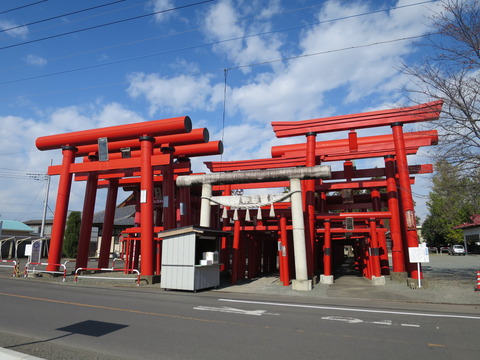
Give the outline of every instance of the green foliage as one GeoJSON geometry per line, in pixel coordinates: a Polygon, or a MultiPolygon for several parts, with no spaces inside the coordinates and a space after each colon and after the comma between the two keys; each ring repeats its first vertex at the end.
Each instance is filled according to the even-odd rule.
{"type": "Polygon", "coordinates": [[[441,161],[435,165],[436,172],[432,179],[433,185],[427,204],[429,212],[422,226],[422,234],[430,246],[439,246],[447,244],[449,245],[463,242],[463,235],[462,231],[453,229],[453,227],[469,220],[470,216],[480,211],[480,197],[478,191],[479,186],[476,179],[462,174],[459,166],[451,164],[445,161],[441,161]]]}
{"type": "Polygon", "coordinates": [[[77,251],[79,239],[80,230],[81,222],[81,213],[77,211],[72,211],[69,215],[67,219],[64,239],[63,246],[63,252],[67,257],[71,257],[73,258],[77,256],[77,251]]]}

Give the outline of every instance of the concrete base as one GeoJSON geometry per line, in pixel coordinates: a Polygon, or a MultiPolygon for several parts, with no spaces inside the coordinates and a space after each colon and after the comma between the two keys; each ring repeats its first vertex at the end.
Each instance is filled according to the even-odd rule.
{"type": "Polygon", "coordinates": [[[333,275],[322,275],[324,274],[320,275],[320,283],[323,284],[327,284],[329,285],[334,283],[334,279],[333,275]]]}
{"type": "Polygon", "coordinates": [[[151,275],[149,276],[145,275],[141,275],[140,279],[141,281],[142,282],[148,284],[155,284],[160,283],[160,275],[151,275]]]}
{"type": "Polygon", "coordinates": [[[308,291],[312,290],[312,280],[292,280],[292,288],[293,290],[304,291],[308,291]]]}
{"type": "MultiPolygon", "coordinates": [[[[410,278],[407,279],[407,284],[409,288],[414,289],[418,289],[420,288],[418,279],[410,278]]],[[[421,288],[428,288],[428,280],[423,279],[422,278],[420,282],[421,288]]]]}
{"type": "Polygon", "coordinates": [[[390,274],[390,278],[392,281],[399,282],[406,282],[408,277],[408,276],[407,272],[391,272],[390,274]]]}
{"type": "Polygon", "coordinates": [[[385,277],[383,276],[378,277],[372,276],[372,285],[379,286],[385,285],[385,277]]]}

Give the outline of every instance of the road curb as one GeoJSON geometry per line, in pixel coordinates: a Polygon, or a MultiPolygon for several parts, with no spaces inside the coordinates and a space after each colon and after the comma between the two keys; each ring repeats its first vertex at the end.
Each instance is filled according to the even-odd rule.
{"type": "Polygon", "coordinates": [[[3,360],[45,360],[45,359],[25,354],[11,350],[3,348],[0,347],[0,358],[3,360]]]}

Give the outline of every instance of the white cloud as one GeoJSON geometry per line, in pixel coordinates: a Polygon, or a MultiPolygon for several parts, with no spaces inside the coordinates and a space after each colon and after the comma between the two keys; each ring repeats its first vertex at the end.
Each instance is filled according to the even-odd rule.
{"type": "Polygon", "coordinates": [[[172,0],[152,0],[149,5],[151,5],[150,6],[154,12],[161,12],[154,15],[154,18],[157,23],[163,23],[169,20],[175,13],[175,11],[171,11],[163,12],[162,11],[174,8],[175,6],[174,1],[172,0]]]}
{"type": "Polygon", "coordinates": [[[0,20],[0,29],[2,30],[11,29],[4,32],[5,33],[10,36],[14,38],[26,39],[28,35],[29,31],[29,30],[27,26],[17,27],[19,25],[9,20],[0,20]]]}
{"type": "MultiPolygon", "coordinates": [[[[251,12],[247,15],[257,15],[255,11],[260,10],[265,15],[278,11],[278,1],[272,1],[268,8],[256,9],[251,3],[248,7],[242,2],[236,9],[230,0],[219,2],[210,8],[210,10],[205,16],[203,30],[209,40],[216,41],[220,41],[237,38],[243,38],[237,40],[222,42],[214,46],[214,50],[226,57],[235,65],[244,65],[268,60],[281,58],[280,47],[282,45],[279,36],[275,34],[267,35],[260,37],[255,36],[249,37],[249,35],[268,31],[272,28],[267,21],[259,22],[255,22],[249,25],[241,21],[242,12],[251,12]]],[[[243,68],[242,71],[248,71],[248,68],[243,68]]]]}
{"type": "Polygon", "coordinates": [[[189,75],[180,75],[173,77],[162,77],[157,74],[151,74],[137,73],[130,75],[128,79],[130,85],[127,91],[130,96],[134,98],[143,97],[150,103],[149,112],[151,116],[156,113],[159,109],[166,109],[175,113],[179,113],[194,110],[207,110],[212,109],[219,97],[214,95],[218,91],[216,86],[212,86],[209,75],[200,75],[196,77],[189,75]]]}
{"type": "MultiPolygon", "coordinates": [[[[301,52],[296,55],[300,58],[287,61],[284,69],[274,69],[274,75],[258,77],[247,84],[231,89],[231,96],[229,100],[230,111],[242,113],[247,119],[260,121],[283,120],[294,120],[329,115],[324,110],[330,106],[323,101],[330,91],[340,91],[340,97],[335,98],[335,103],[341,104],[342,100],[346,104],[356,103],[369,95],[376,95],[381,101],[398,95],[399,85],[407,80],[397,71],[405,56],[412,52],[414,48],[409,41],[405,41],[309,56],[308,55],[348,48],[425,33],[428,28],[419,21],[423,16],[422,11],[407,11],[408,8],[385,13],[352,18],[341,21],[322,23],[311,27],[302,33],[298,41],[301,52]],[[401,16],[396,11],[409,14],[401,16]]],[[[317,14],[319,21],[340,18],[370,11],[367,7],[358,3],[348,6],[341,2],[329,1],[317,14]]]]}
{"type": "MultiPolygon", "coordinates": [[[[0,116],[0,136],[1,140],[0,145],[0,213],[2,219],[27,220],[24,216],[40,219],[42,214],[44,193],[43,189],[45,184],[41,181],[37,181],[25,176],[15,179],[1,176],[13,170],[17,174],[25,174],[30,171],[35,172],[45,173],[52,158],[54,166],[61,164],[62,158],[61,150],[39,151],[35,146],[35,141],[38,137],[90,129],[143,121],[139,115],[117,103],[109,103],[107,104],[99,104],[88,107],[71,106],[57,109],[38,119],[24,118],[16,116],[0,116]]],[[[81,211],[83,206],[84,184],[73,181],[69,209],[81,211]]],[[[54,210],[58,181],[58,176],[52,178],[49,205],[54,210]]],[[[104,202],[102,198],[105,194],[100,190],[97,195],[97,211],[102,209],[104,202]]],[[[48,216],[53,216],[50,212],[48,216]]]]}
{"type": "Polygon", "coordinates": [[[41,67],[47,64],[47,59],[44,58],[40,56],[32,54],[30,54],[25,57],[25,59],[26,63],[32,65],[36,66],[41,67]]]}

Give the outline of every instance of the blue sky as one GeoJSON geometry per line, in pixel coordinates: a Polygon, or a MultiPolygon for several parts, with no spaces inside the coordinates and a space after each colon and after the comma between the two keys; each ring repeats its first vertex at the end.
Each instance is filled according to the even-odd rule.
{"type": "MultiPolygon", "coordinates": [[[[270,146],[303,141],[305,139],[276,139],[270,125],[272,121],[291,121],[346,114],[408,105],[400,90],[408,80],[398,69],[403,63],[410,64],[421,60],[425,50],[414,40],[402,40],[424,35],[430,31],[428,17],[439,3],[417,0],[382,1],[372,0],[345,1],[295,0],[222,0],[206,1],[184,0],[101,0],[67,1],[3,0],[0,8],[0,219],[24,220],[41,218],[46,181],[30,174],[45,173],[51,159],[55,165],[61,162],[60,151],[39,152],[34,145],[36,137],[86,129],[187,115],[191,117],[194,127],[208,127],[211,140],[224,140],[223,160],[239,160],[270,157],[270,146]]],[[[418,177],[415,189],[418,216],[425,218],[425,195],[428,191],[428,176],[418,177]]],[[[69,210],[82,210],[84,186],[74,182],[69,210]]],[[[194,171],[206,171],[202,161],[221,160],[218,156],[193,160],[194,171]]],[[[54,210],[57,179],[52,177],[49,207],[54,210]]],[[[356,165],[360,167],[383,166],[383,159],[374,159],[356,165]]],[[[363,135],[390,133],[390,127],[358,132],[363,135]]],[[[105,192],[99,189],[96,211],[103,209],[105,192]]],[[[409,158],[410,163],[427,163],[427,159],[417,156],[409,158]]],[[[317,139],[343,138],[346,134],[327,134],[317,139]]],[[[128,195],[122,192],[119,202],[128,195]]]]}

